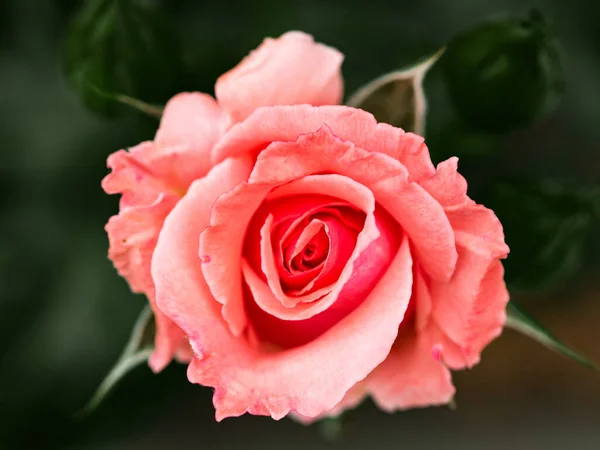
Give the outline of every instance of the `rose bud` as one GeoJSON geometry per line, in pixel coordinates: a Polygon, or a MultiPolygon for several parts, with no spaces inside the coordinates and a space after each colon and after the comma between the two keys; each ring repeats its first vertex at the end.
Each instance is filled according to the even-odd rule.
{"type": "Polygon", "coordinates": [[[555,109],[564,91],[564,76],[558,44],[549,31],[548,27],[539,13],[533,11],[526,20],[508,19],[488,22],[460,34],[451,40],[442,59],[443,72],[452,102],[463,119],[482,130],[494,132],[504,132],[529,126],[545,117],[555,109]]]}

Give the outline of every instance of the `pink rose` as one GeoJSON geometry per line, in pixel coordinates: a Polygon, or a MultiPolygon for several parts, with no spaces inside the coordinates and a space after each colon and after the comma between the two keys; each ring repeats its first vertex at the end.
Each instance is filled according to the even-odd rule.
{"type": "Polygon", "coordinates": [[[378,124],[369,112],[333,104],[341,100],[340,54],[300,33],[291,33],[265,43],[216,84],[218,103],[204,94],[180,94],[168,103],[155,141],[110,155],[109,165],[114,171],[103,181],[106,192],[122,192],[121,213],[109,221],[110,257],[134,291],[146,293],[157,316],[156,350],[150,363],[158,371],[175,355],[184,360],[191,358],[187,376],[192,382],[213,387],[217,419],[249,413],[281,418],[290,413],[306,420],[339,413],[370,395],[382,409],[391,410],[447,403],[454,395],[450,371],[476,365],[482,349],[502,331],[508,298],[500,259],[508,253],[501,226],[494,213],[468,198],[466,181],[458,174],[456,157],[433,166],[423,138],[385,124],[378,124]]]}

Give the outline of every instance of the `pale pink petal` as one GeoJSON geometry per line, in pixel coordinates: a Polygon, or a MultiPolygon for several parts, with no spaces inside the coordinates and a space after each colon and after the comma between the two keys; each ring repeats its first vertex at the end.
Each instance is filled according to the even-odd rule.
{"type": "Polygon", "coordinates": [[[150,272],[150,264],[152,255],[160,229],[165,218],[177,201],[177,197],[171,196],[165,196],[161,194],[154,203],[148,206],[140,206],[127,208],[111,218],[106,226],[110,245],[108,254],[119,274],[127,280],[133,292],[145,293],[148,298],[154,313],[156,326],[155,349],[150,358],[150,366],[155,372],[159,372],[169,363],[178,347],[185,342],[185,336],[181,330],[157,308],[154,302],[154,287],[150,272]]]}
{"type": "Polygon", "coordinates": [[[194,354],[186,335],[185,340],[186,338],[185,344],[181,345],[178,349],[175,354],[175,359],[179,362],[185,364],[189,364],[193,358],[194,354]]]}
{"type": "Polygon", "coordinates": [[[210,151],[213,145],[223,134],[226,124],[226,117],[212,97],[202,93],[180,93],[172,98],[165,107],[159,128],[154,141],[155,145],[154,158],[160,158],[163,167],[168,166],[168,176],[175,178],[186,187],[195,179],[205,174],[211,168],[210,151]]]}
{"type": "Polygon", "coordinates": [[[307,417],[292,413],[290,417],[305,425],[310,425],[319,420],[325,419],[326,418],[337,417],[344,412],[355,408],[361,404],[368,394],[367,390],[367,386],[364,380],[357,383],[348,391],[344,397],[335,407],[319,416],[315,417],[307,417]]]}
{"type": "Polygon", "coordinates": [[[467,197],[467,181],[457,172],[458,161],[458,157],[453,157],[438,164],[435,175],[429,178],[424,179],[419,182],[429,193],[433,197],[444,207],[473,203],[473,201],[467,197]]]}
{"type": "Polygon", "coordinates": [[[168,180],[163,179],[150,167],[144,162],[154,151],[154,142],[144,142],[126,151],[120,150],[110,155],[107,160],[107,166],[112,170],[102,181],[102,187],[107,194],[122,194],[119,207],[124,208],[132,206],[149,205],[155,202],[161,193],[165,194],[178,195],[179,187],[170,185],[168,180]]]}
{"type": "Polygon", "coordinates": [[[214,100],[202,94],[180,94],[167,103],[155,142],[145,142],[126,151],[122,150],[109,156],[107,163],[112,170],[103,180],[102,186],[108,194],[121,193],[120,214],[110,219],[106,227],[110,242],[109,256],[118,271],[128,282],[132,290],[146,295],[154,312],[156,326],[155,349],[149,360],[150,367],[157,372],[166,366],[177,352],[187,345],[185,334],[156,307],[154,300],[154,285],[149,272],[153,250],[164,220],[172,208],[184,193],[192,179],[204,175],[210,166],[209,150],[221,133],[219,122],[222,118],[214,100]]]}
{"type": "Polygon", "coordinates": [[[213,297],[216,301],[222,304],[222,316],[229,325],[231,332],[236,336],[241,336],[247,325],[247,318],[244,312],[242,286],[242,259],[244,240],[246,229],[253,215],[267,194],[271,186],[267,184],[251,184],[243,183],[216,200],[210,212],[210,225],[203,230],[200,236],[200,255],[204,263],[202,267],[203,277],[207,282],[213,297]]]}
{"type": "Polygon", "coordinates": [[[318,339],[304,346],[282,352],[265,352],[251,345],[246,339],[233,336],[221,315],[221,304],[215,301],[204,279],[197,251],[198,235],[208,226],[211,204],[209,198],[215,199],[223,190],[221,180],[228,178],[228,170],[219,165],[205,178],[194,182],[187,194],[176,206],[165,222],[152,262],[152,273],[156,288],[158,305],[188,334],[195,356],[188,369],[189,380],[216,389],[213,399],[217,420],[246,413],[265,415],[280,419],[291,411],[313,418],[331,409],[342,400],[347,391],[385,359],[395,339],[410,297],[412,273],[409,245],[405,239],[389,269],[361,306],[318,339]]]}
{"type": "MultiPolygon", "coordinates": [[[[432,317],[441,329],[458,347],[462,353],[462,365],[472,366],[478,362],[480,353],[486,345],[501,333],[506,318],[505,310],[509,297],[503,278],[503,267],[499,261],[459,247],[459,257],[455,273],[448,283],[431,282],[431,295],[433,303],[432,317]]],[[[459,365],[455,362],[449,363],[453,366],[459,365]]]]}
{"type": "Polygon", "coordinates": [[[454,231],[457,245],[463,246],[473,252],[492,258],[505,258],[509,252],[509,248],[504,241],[504,234],[502,225],[496,216],[493,211],[481,205],[473,203],[469,204],[444,208],[454,231]]]}
{"type": "Polygon", "coordinates": [[[413,408],[447,404],[452,400],[455,390],[451,378],[451,373],[440,359],[437,349],[438,345],[429,327],[420,333],[410,333],[403,336],[399,336],[386,360],[377,367],[368,377],[365,381],[368,390],[377,405],[382,409],[389,412],[413,408]]]}
{"type": "Polygon", "coordinates": [[[167,196],[160,194],[151,205],[126,208],[118,215],[111,217],[105,228],[109,238],[109,251],[108,255],[120,275],[126,279],[134,292],[140,293],[152,287],[149,264],[156,241],[164,220],[178,200],[176,196],[167,196]]]}
{"type": "Polygon", "coordinates": [[[443,206],[454,231],[457,244],[468,248],[472,251],[488,255],[492,258],[505,258],[509,251],[504,241],[504,235],[501,223],[492,211],[476,203],[467,196],[467,182],[457,171],[458,158],[453,157],[438,164],[436,174],[432,177],[420,181],[421,185],[443,206]]]}
{"type": "Polygon", "coordinates": [[[243,120],[259,106],[303,104],[318,105],[339,104],[343,94],[343,84],[340,69],[344,56],[337,50],[322,44],[315,43],[312,36],[299,32],[289,32],[276,39],[267,38],[236,67],[223,75],[217,80],[215,91],[218,102],[229,115],[232,123],[243,120]]]}
{"type": "Polygon", "coordinates": [[[436,173],[423,138],[412,133],[406,133],[402,130],[383,123],[378,124],[374,116],[365,111],[345,106],[328,106],[314,107],[307,105],[260,107],[247,120],[232,127],[223,139],[217,143],[211,152],[212,162],[218,162],[232,155],[249,153],[255,156],[273,141],[294,141],[302,134],[311,133],[326,125],[341,139],[353,142],[356,146],[371,152],[383,153],[401,162],[408,170],[409,181],[418,181],[432,176],[436,173]]]}
{"type": "Polygon", "coordinates": [[[168,101],[164,109],[159,128],[155,137],[155,144],[161,149],[166,149],[170,147],[187,147],[198,152],[210,150],[211,144],[219,137],[223,130],[224,116],[216,101],[208,94],[195,92],[177,94],[168,101]]]}
{"type": "Polygon", "coordinates": [[[188,339],[182,329],[177,326],[174,322],[161,311],[156,304],[154,291],[147,291],[146,295],[153,310],[156,330],[154,342],[154,349],[149,359],[148,363],[153,372],[157,373],[163,370],[171,361],[174,357],[181,362],[188,362],[192,359],[189,356],[189,346],[188,339]]]}

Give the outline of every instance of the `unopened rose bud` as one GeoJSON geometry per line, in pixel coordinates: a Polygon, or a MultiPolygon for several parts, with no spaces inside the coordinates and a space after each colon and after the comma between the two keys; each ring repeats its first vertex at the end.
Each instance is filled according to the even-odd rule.
{"type": "Polygon", "coordinates": [[[459,114],[469,123],[483,130],[497,132],[504,132],[529,126],[547,116],[558,104],[564,90],[564,76],[559,47],[540,14],[533,11],[525,20],[509,19],[489,22],[468,30],[451,40],[443,57],[443,70],[451,98],[459,114]]]}

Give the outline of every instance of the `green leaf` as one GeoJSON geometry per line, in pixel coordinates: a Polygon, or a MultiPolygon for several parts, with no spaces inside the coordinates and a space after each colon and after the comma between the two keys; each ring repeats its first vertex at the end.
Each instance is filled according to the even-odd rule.
{"type": "Polygon", "coordinates": [[[98,387],[89,401],[83,409],[76,414],[77,417],[82,418],[93,412],[113,389],[121,378],[122,378],[132,370],[141,364],[147,362],[153,350],[152,342],[155,330],[154,329],[153,313],[149,305],[146,305],[138,317],[131,334],[130,338],[119,359],[98,387]]]}
{"type": "Polygon", "coordinates": [[[373,114],[378,121],[387,123],[418,134],[423,135],[425,130],[426,100],[422,84],[428,71],[444,52],[443,48],[433,55],[409,68],[389,73],[377,78],[361,88],[348,99],[347,105],[365,110],[373,114]]]}
{"type": "Polygon", "coordinates": [[[121,101],[130,104],[130,99],[141,98],[151,103],[163,103],[176,93],[185,77],[185,70],[181,48],[178,37],[173,28],[164,18],[165,14],[159,7],[158,2],[145,2],[141,0],[88,0],[74,17],[67,31],[64,43],[62,59],[63,71],[70,85],[90,109],[106,116],[113,116],[124,110],[111,97],[100,93],[119,93],[112,96],[122,96],[121,101]]]}
{"type": "Polygon", "coordinates": [[[571,189],[552,181],[512,178],[492,184],[477,200],[494,210],[503,225],[507,243],[511,249],[510,257],[505,261],[506,279],[511,289],[530,290],[555,287],[571,279],[578,271],[582,265],[585,248],[593,223],[591,202],[583,197],[579,189],[571,189]]]}
{"type": "Polygon", "coordinates": [[[511,301],[507,307],[507,316],[506,327],[513,329],[529,337],[550,349],[580,364],[596,371],[600,372],[600,367],[584,355],[578,352],[560,341],[541,325],[519,307],[511,301]]]}

